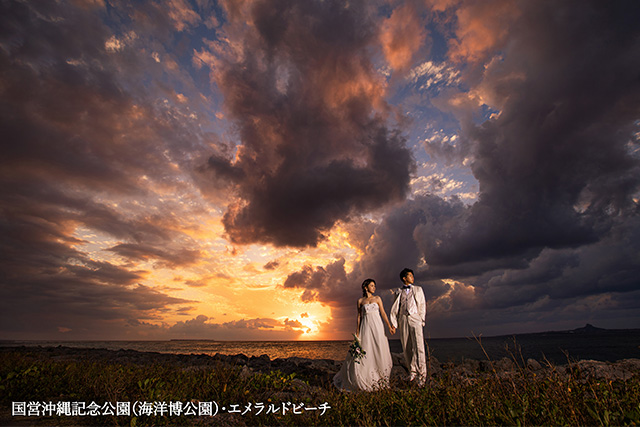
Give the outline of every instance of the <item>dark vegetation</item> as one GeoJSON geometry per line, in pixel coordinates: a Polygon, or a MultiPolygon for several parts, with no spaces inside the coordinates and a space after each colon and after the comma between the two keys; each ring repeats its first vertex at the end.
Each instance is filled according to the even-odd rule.
{"type": "Polygon", "coordinates": [[[331,367],[322,375],[322,369],[275,369],[262,357],[262,368],[241,362],[248,358],[187,356],[174,358],[146,354],[144,361],[113,357],[73,357],[71,350],[63,357],[53,357],[45,350],[36,351],[14,348],[0,351],[0,425],[347,425],[640,425],[640,360],[630,360],[612,364],[575,362],[560,366],[523,360],[475,362],[468,364],[432,364],[427,386],[421,389],[403,380],[401,375],[392,375],[391,387],[377,392],[341,393],[329,383],[335,367],[331,367]],[[97,416],[44,416],[40,405],[40,416],[14,416],[11,411],[15,402],[33,403],[84,402],[87,406],[94,402],[100,409],[97,416]],[[105,402],[149,402],[151,415],[103,415],[105,402]],[[196,415],[170,415],[167,408],[153,407],[154,402],[177,402],[195,409],[196,415]],[[215,415],[198,416],[198,402],[215,402],[215,415]],[[609,367],[605,374],[597,369],[609,367]]]}

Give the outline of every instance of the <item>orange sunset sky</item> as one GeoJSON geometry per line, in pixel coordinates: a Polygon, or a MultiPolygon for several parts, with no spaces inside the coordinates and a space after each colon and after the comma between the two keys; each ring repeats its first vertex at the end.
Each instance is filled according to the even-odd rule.
{"type": "Polygon", "coordinates": [[[0,339],[97,340],[211,339],[216,340],[349,340],[356,326],[356,302],[363,279],[375,278],[387,310],[401,268],[411,267],[429,302],[425,337],[488,335],[575,328],[588,322],[604,328],[640,328],[640,35],[638,2],[471,0],[366,1],[220,0],[80,0],[36,2],[13,0],[0,4],[0,91],[2,150],[0,158],[0,339]]]}

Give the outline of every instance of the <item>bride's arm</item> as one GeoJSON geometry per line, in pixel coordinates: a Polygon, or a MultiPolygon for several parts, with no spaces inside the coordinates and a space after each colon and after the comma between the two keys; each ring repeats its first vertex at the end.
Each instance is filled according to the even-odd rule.
{"type": "Polygon", "coordinates": [[[360,298],[357,302],[357,321],[356,336],[360,337],[359,336],[361,320],[360,303],[360,298]]]}
{"type": "Polygon", "coordinates": [[[379,307],[380,313],[383,320],[387,326],[389,330],[392,335],[395,334],[395,329],[390,323],[387,316],[383,306],[382,300],[379,296],[376,301],[379,307]]]}

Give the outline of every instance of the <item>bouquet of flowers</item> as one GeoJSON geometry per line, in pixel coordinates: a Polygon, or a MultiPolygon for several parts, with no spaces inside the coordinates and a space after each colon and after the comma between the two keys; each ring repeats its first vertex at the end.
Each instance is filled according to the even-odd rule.
{"type": "Polygon", "coordinates": [[[364,358],[366,354],[366,352],[362,347],[357,336],[353,334],[354,339],[349,348],[349,353],[355,362],[356,363],[360,363],[360,359],[364,358]]]}

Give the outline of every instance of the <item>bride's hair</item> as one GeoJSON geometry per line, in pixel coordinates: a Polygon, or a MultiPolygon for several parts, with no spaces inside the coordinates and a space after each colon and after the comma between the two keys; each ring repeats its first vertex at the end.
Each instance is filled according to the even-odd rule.
{"type": "Polygon", "coordinates": [[[366,279],[362,284],[363,297],[367,297],[367,288],[370,283],[374,283],[376,282],[372,279],[366,279]]]}

